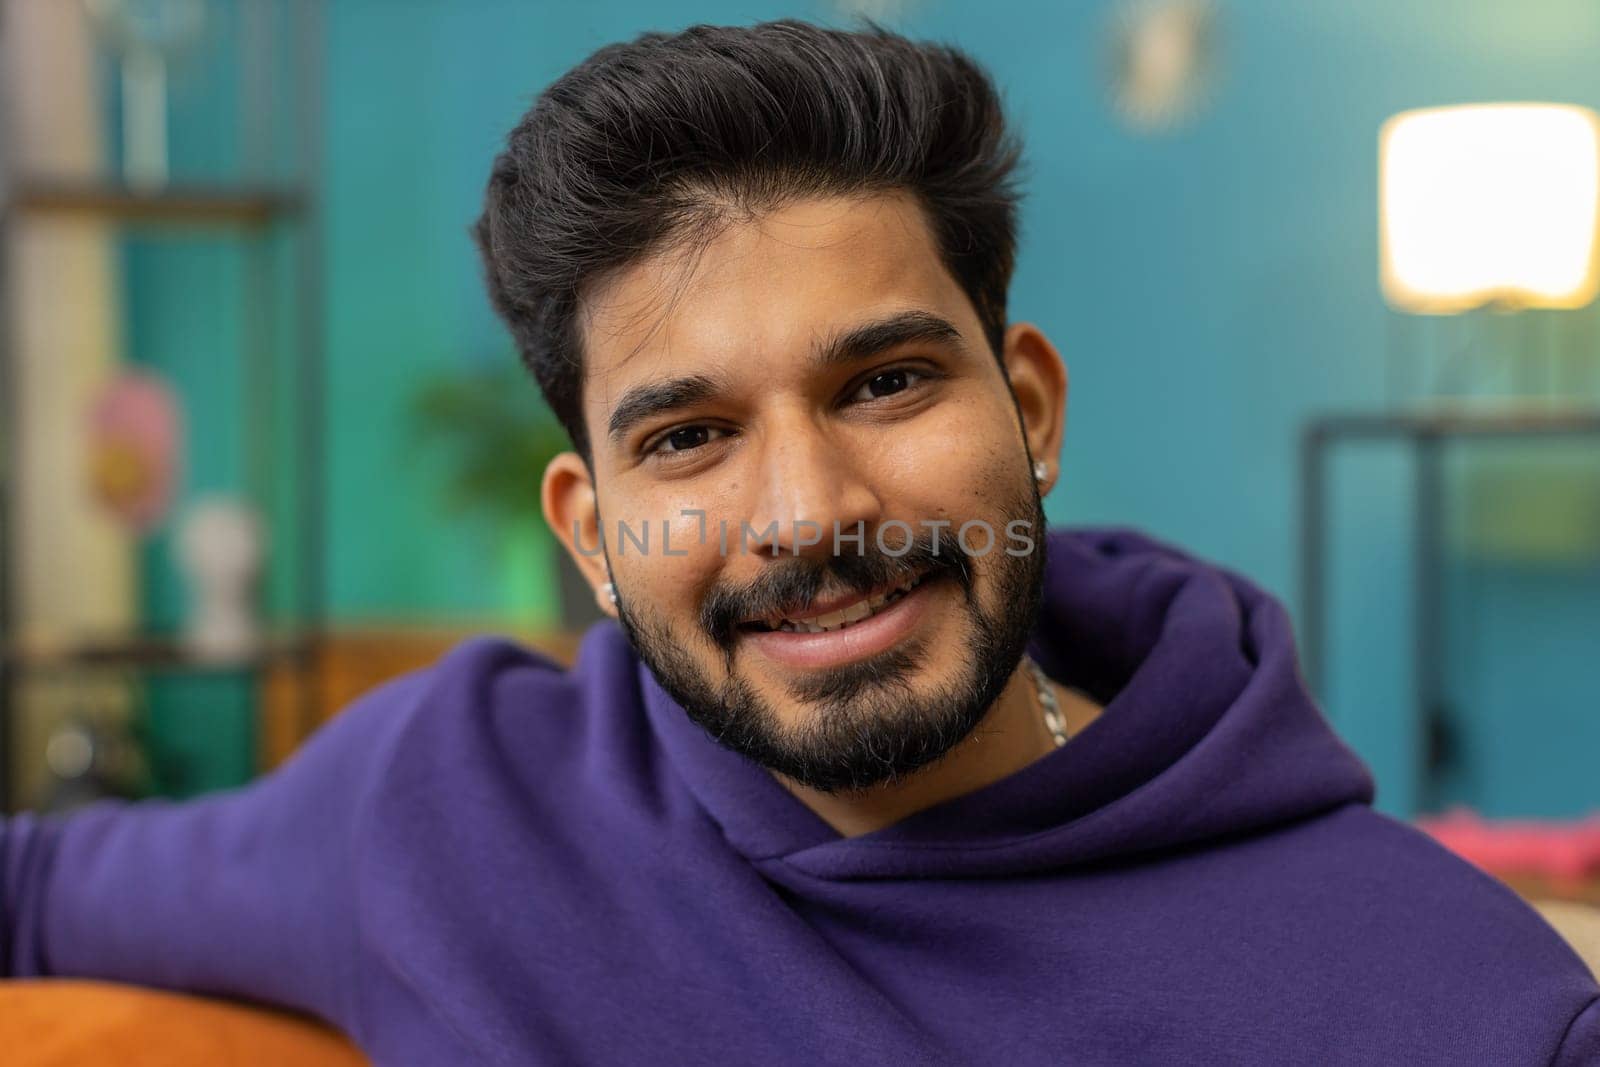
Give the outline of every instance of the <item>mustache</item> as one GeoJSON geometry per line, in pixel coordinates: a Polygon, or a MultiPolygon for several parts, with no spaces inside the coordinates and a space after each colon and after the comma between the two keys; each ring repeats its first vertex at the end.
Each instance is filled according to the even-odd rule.
{"type": "Polygon", "coordinates": [[[803,612],[825,589],[831,594],[841,591],[862,596],[920,574],[929,578],[947,576],[957,580],[970,600],[973,579],[971,558],[954,537],[944,536],[936,543],[926,531],[916,536],[896,556],[876,551],[820,557],[796,556],[784,562],[771,562],[757,579],[743,586],[719,584],[707,594],[698,617],[702,628],[722,651],[731,652],[740,624],[749,619],[803,612]]]}

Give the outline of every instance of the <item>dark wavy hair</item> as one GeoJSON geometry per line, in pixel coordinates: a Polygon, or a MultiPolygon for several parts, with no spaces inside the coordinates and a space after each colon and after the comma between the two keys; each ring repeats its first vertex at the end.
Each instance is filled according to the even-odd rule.
{"type": "Polygon", "coordinates": [[[481,215],[473,227],[494,308],[508,326],[524,362],[582,456],[591,457],[582,415],[583,359],[576,312],[587,290],[617,269],[672,244],[707,242],[728,223],[806,196],[908,191],[922,206],[946,267],[970,298],[998,359],[1015,256],[1019,143],[1008,130],[996,88],[977,62],[951,47],[915,42],[875,26],[853,33],[786,19],[743,27],[695,26],[673,35],[654,33],[602,48],[547,87],[512,131],[492,167],[481,215]]]}

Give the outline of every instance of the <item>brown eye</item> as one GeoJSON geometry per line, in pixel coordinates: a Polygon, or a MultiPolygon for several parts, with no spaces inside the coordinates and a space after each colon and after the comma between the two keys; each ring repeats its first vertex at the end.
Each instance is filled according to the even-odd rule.
{"type": "Polygon", "coordinates": [[[720,435],[725,435],[726,431],[703,425],[689,425],[676,428],[662,436],[648,449],[649,453],[667,456],[689,452],[704,446],[720,435]]]}
{"type": "Polygon", "coordinates": [[[902,370],[892,370],[875,376],[866,383],[868,391],[875,396],[882,396],[891,395],[904,389],[907,385],[907,374],[902,370]]]}
{"type": "Polygon", "coordinates": [[[928,375],[910,368],[894,368],[876,373],[861,383],[852,399],[859,401],[869,401],[887,398],[906,391],[921,383],[928,375]]]}
{"type": "Polygon", "coordinates": [[[707,428],[698,426],[681,428],[673,431],[666,436],[663,443],[669,445],[672,451],[685,451],[705,444],[709,439],[709,432],[707,428]]]}

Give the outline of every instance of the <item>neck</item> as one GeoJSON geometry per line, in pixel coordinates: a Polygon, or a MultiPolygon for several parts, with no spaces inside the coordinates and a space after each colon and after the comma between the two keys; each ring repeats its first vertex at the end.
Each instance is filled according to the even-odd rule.
{"type": "MultiPolygon", "coordinates": [[[[844,837],[854,837],[886,827],[918,811],[977,790],[1006,777],[1055,750],[1056,743],[1043,719],[1034,680],[1024,665],[1019,665],[1000,695],[971,734],[941,759],[898,781],[858,793],[821,793],[781,775],[774,775],[781,784],[844,837]]],[[[1093,702],[1059,686],[1054,686],[1070,735],[1085,726],[1101,709],[1093,702]]]]}

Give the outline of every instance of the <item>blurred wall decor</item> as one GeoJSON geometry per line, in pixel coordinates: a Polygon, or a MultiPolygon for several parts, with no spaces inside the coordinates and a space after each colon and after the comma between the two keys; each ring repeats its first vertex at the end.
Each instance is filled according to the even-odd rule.
{"type": "Polygon", "coordinates": [[[1193,118],[1208,102],[1219,71],[1219,18],[1216,0],[1121,0],[1114,8],[1110,28],[1108,76],[1111,99],[1117,112],[1130,127],[1143,132],[1162,132],[1193,118]]]}
{"type": "Polygon", "coordinates": [[[837,14],[845,18],[860,18],[883,22],[901,17],[909,13],[916,4],[918,0],[833,0],[833,6],[837,14]]]}
{"type": "Polygon", "coordinates": [[[89,461],[87,473],[93,497],[115,517],[139,534],[152,532],[165,519],[181,476],[183,445],[182,416],[175,393],[161,378],[148,372],[124,371],[109,379],[91,406],[89,420],[89,461]]]}

